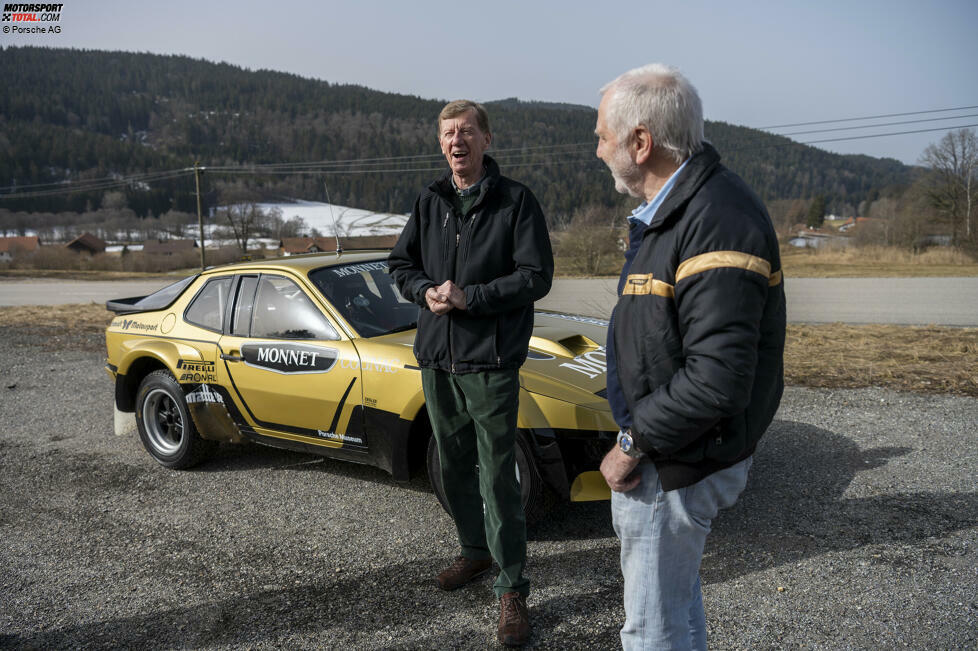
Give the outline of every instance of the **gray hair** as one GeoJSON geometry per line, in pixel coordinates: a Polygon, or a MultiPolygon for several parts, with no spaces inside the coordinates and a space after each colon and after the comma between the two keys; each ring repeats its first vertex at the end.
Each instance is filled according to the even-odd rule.
{"type": "Polygon", "coordinates": [[[662,148],[676,163],[681,163],[701,150],[704,137],[702,103],[694,86],[674,67],[657,63],[653,63],[626,72],[600,89],[600,94],[612,93],[608,99],[606,119],[621,145],[627,142],[636,126],[644,126],[649,130],[655,147],[662,148]]]}

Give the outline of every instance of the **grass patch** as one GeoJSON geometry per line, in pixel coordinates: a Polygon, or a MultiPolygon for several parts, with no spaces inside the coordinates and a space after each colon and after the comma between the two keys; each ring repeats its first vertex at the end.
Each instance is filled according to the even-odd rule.
{"type": "MultiPolygon", "coordinates": [[[[788,325],[785,355],[785,381],[789,385],[828,388],[857,388],[875,386],[918,393],[949,394],[978,397],[978,328],[920,327],[873,325],[824,324],[820,325],[788,325]]],[[[92,303],[80,305],[0,307],[0,327],[41,327],[46,332],[77,330],[92,332],[105,328],[114,316],[101,305],[92,303]]]]}
{"type": "Polygon", "coordinates": [[[103,304],[95,303],[82,304],[61,305],[49,306],[10,306],[0,307],[0,326],[19,327],[36,327],[91,330],[96,329],[105,329],[115,315],[107,310],[103,304]]]}
{"type": "MultiPolygon", "coordinates": [[[[920,253],[914,253],[902,248],[877,246],[851,247],[844,249],[801,249],[785,245],[781,250],[782,266],[787,278],[877,277],[978,277],[978,262],[962,251],[945,247],[934,247],[920,253]]],[[[555,272],[558,277],[571,278],[589,277],[580,274],[574,261],[558,254],[555,258],[555,272]]],[[[597,277],[618,277],[623,261],[623,254],[615,254],[603,259],[597,277]]]]}
{"type": "Polygon", "coordinates": [[[822,325],[788,325],[785,355],[785,379],[788,384],[813,387],[850,388],[877,386],[920,393],[943,393],[978,397],[978,328],[968,328],[826,324],[822,325]]]}
{"type": "Polygon", "coordinates": [[[896,247],[866,246],[841,249],[799,249],[791,246],[781,248],[782,266],[787,277],[971,277],[978,276],[978,263],[960,250],[942,247],[935,247],[921,253],[915,253],[896,247]]]}
{"type": "Polygon", "coordinates": [[[169,272],[146,272],[95,270],[29,269],[0,269],[0,279],[17,279],[50,278],[74,280],[120,280],[167,279],[176,280],[196,273],[200,269],[188,269],[169,272]]]}

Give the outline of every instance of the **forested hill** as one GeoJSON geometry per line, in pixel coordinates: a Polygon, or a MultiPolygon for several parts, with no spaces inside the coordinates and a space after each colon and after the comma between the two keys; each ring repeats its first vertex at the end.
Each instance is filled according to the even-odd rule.
{"type": "MultiPolygon", "coordinates": [[[[0,51],[0,75],[5,81],[0,98],[0,187],[26,190],[29,185],[181,170],[198,161],[210,170],[204,175],[208,202],[216,202],[229,186],[265,197],[325,198],[324,181],[333,202],[382,211],[407,212],[420,187],[446,168],[436,146],[434,122],[443,102],[308,79],[280,72],[258,71],[179,56],[9,46],[0,51]],[[291,165],[257,171],[249,165],[291,165]]],[[[594,158],[594,108],[510,99],[487,103],[495,137],[492,151],[507,174],[532,186],[551,218],[561,222],[577,207],[591,203],[621,204],[604,166],[594,158]]],[[[810,197],[823,193],[832,202],[856,203],[874,191],[908,182],[911,169],[894,160],[836,155],[755,130],[711,121],[706,130],[729,166],[743,176],[766,200],[810,197]]],[[[172,208],[195,212],[192,175],[132,184],[126,188],[127,203],[139,214],[158,214],[172,208]]],[[[0,209],[32,211],[84,210],[100,204],[102,191],[0,200],[0,209]]]]}

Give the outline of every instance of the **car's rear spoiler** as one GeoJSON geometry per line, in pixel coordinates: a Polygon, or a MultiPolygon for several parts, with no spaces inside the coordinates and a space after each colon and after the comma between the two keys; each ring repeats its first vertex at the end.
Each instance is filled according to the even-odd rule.
{"type": "Polygon", "coordinates": [[[110,300],[106,302],[106,309],[118,315],[130,314],[147,311],[145,307],[137,307],[136,303],[146,297],[144,296],[138,296],[136,297],[123,298],[110,300]]]}
{"type": "Polygon", "coordinates": [[[173,304],[182,293],[200,274],[195,274],[171,284],[149,295],[109,300],[105,304],[107,310],[119,315],[161,310],[166,308],[173,304]]]}

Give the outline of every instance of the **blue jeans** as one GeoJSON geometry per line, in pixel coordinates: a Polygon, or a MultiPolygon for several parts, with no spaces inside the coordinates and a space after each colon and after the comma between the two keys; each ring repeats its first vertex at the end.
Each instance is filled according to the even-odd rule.
{"type": "Polygon", "coordinates": [[[624,578],[624,600],[626,620],[620,633],[623,649],[706,649],[706,623],[700,586],[699,570],[706,539],[718,510],[733,505],[745,487],[752,458],[715,473],[688,487],[663,492],[654,463],[640,463],[641,483],[628,493],[612,492],[612,512],[614,528],[621,541],[621,566],[624,578]]]}

